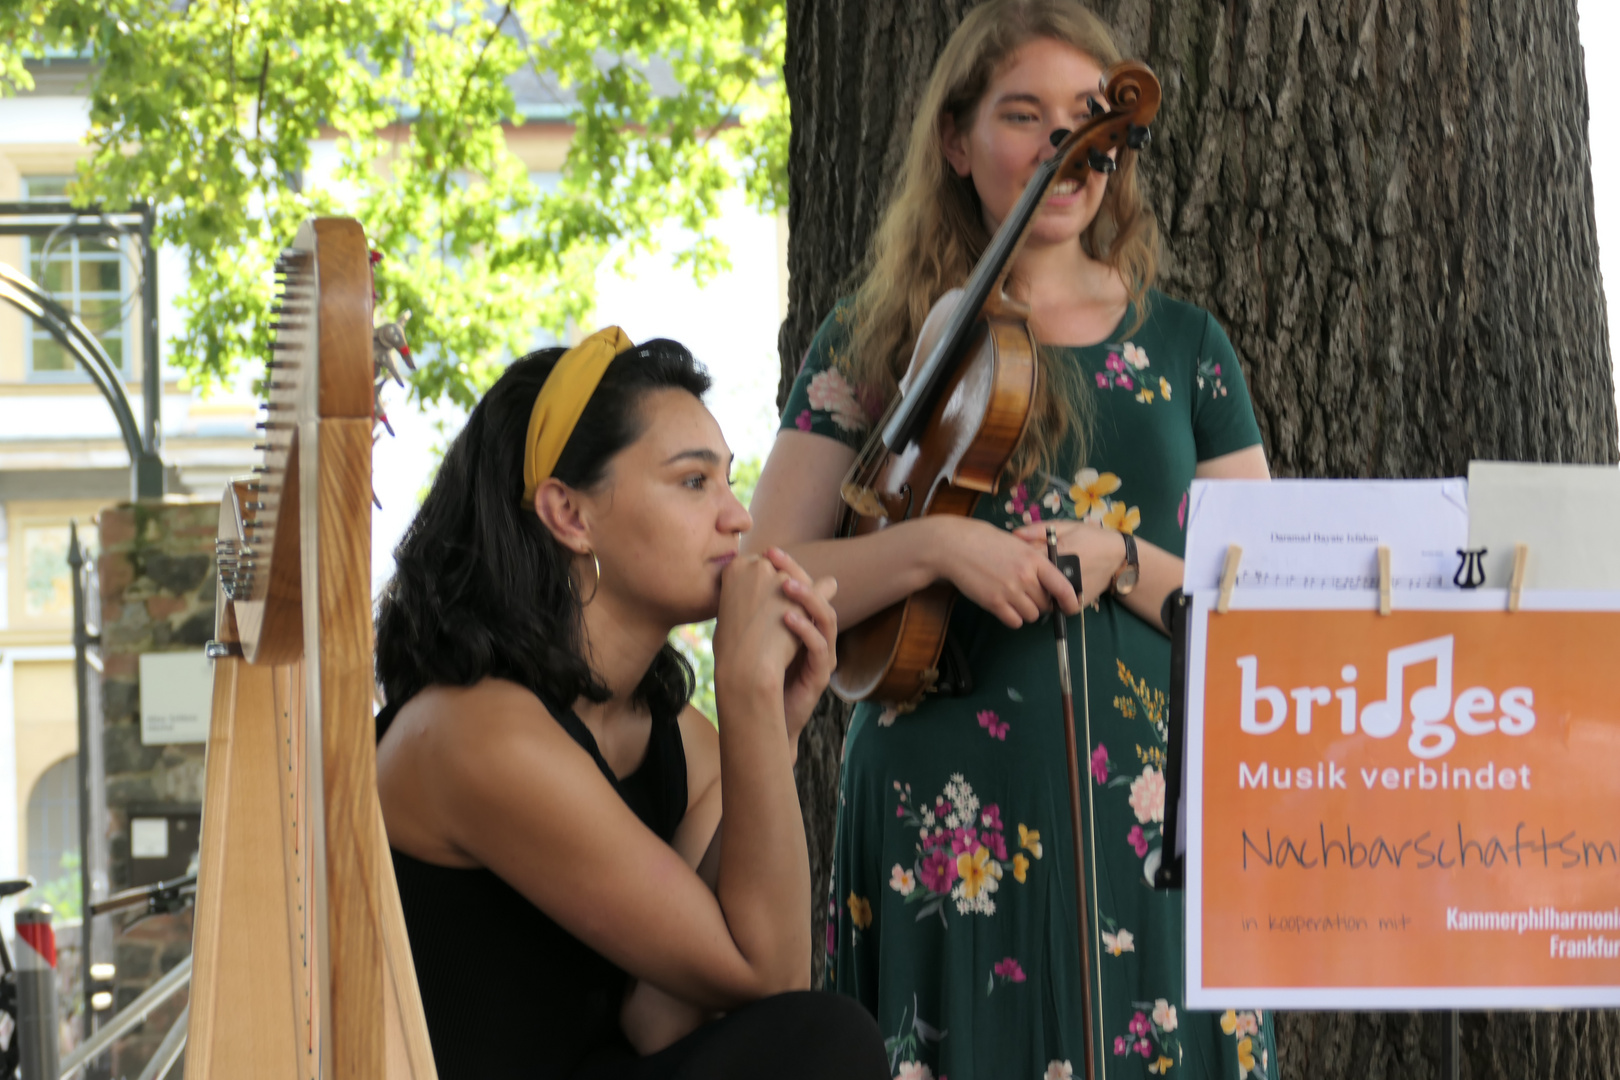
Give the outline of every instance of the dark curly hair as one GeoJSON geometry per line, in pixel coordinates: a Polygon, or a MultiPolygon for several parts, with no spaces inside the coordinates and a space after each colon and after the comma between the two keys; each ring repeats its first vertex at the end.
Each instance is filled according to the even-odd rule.
{"type": "MultiPolygon", "coordinates": [[[[515,360],[474,409],[448,451],[425,500],[395,551],[395,571],[379,598],[376,620],[376,676],[389,702],[403,702],[429,684],[468,686],[488,676],[518,682],[555,707],[568,708],[580,695],[599,702],[610,694],[585,658],[581,606],[570,583],[571,554],[523,501],[523,458],[529,419],[538,393],[564,350],[550,347],[515,360]]],[[[708,374],[681,344],[660,338],[623,353],[610,364],[564,448],[552,475],[575,489],[587,490],[602,482],[612,457],[641,436],[647,423],[641,401],[654,389],[677,388],[701,398],[711,386],[708,374]]],[[[666,642],[636,690],[634,698],[662,716],[680,711],[696,685],[691,666],[666,642]]]]}

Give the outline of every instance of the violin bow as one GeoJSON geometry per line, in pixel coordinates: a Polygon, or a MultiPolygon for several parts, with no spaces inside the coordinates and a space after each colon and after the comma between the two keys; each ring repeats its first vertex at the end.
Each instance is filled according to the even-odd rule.
{"type": "MultiPolygon", "coordinates": [[[[1064,721],[1076,889],[1076,905],[1081,981],[1080,1007],[1084,1033],[1083,1046],[1085,1080],[1093,1079],[1094,1030],[1089,961],[1091,954],[1089,922],[1085,897],[1085,861],[1083,851],[1080,794],[1079,755],[1076,733],[1066,617],[1060,609],[1054,608],[1052,619],[1054,627],[1064,721]]],[[[1054,526],[1049,524],[1046,529],[1047,554],[1051,562],[1062,567],[1057,551],[1057,534],[1054,526]]],[[[1077,557],[1067,556],[1072,574],[1065,573],[1079,596],[1082,586],[1077,557]]]]}

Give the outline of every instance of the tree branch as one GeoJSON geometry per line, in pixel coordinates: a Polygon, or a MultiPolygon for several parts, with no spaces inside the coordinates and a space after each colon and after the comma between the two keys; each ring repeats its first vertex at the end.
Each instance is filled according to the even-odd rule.
{"type": "Polygon", "coordinates": [[[255,121],[254,136],[255,142],[261,142],[260,121],[262,114],[269,62],[269,47],[267,42],[259,76],[255,108],[255,121]]]}
{"type": "MultiPolygon", "coordinates": [[[[459,116],[463,107],[472,82],[482,65],[484,58],[512,11],[512,3],[508,2],[486,38],[467,74],[457,100],[452,116],[459,116]]],[[[439,247],[440,281],[444,275],[445,216],[444,206],[450,161],[447,154],[436,186],[439,194],[439,247]]]]}
{"type": "MultiPolygon", "coordinates": [[[[455,108],[451,115],[458,116],[463,108],[473,80],[479,71],[485,56],[511,12],[512,5],[509,1],[503,9],[500,18],[496,21],[468,72],[458,96],[455,108]]],[[[448,160],[441,171],[439,186],[442,195],[444,185],[447,179],[449,165],[448,160]]]]}

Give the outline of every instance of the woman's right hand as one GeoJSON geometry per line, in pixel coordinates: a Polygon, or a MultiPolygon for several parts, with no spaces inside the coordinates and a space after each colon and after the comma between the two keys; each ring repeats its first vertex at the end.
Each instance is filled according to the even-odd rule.
{"type": "Polygon", "coordinates": [[[720,601],[712,643],[717,682],[753,677],[779,680],[795,656],[799,642],[784,623],[791,603],[782,589],[789,576],[761,555],[738,555],[722,571],[720,601]]]}
{"type": "Polygon", "coordinates": [[[933,564],[939,577],[949,580],[963,595],[1013,629],[1035,621],[1055,603],[1068,616],[1080,612],[1080,602],[1068,581],[1041,549],[986,521],[940,516],[921,519],[933,532],[929,542],[933,564]]]}

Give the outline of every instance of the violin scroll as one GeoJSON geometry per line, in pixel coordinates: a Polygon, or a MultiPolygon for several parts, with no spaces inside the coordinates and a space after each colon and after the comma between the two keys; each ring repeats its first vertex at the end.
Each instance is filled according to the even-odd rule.
{"type": "MultiPolygon", "coordinates": [[[[1109,152],[1122,148],[1135,151],[1145,148],[1151,140],[1150,125],[1156,117],[1162,101],[1162,92],[1158,80],[1147,66],[1137,61],[1127,60],[1114,65],[1105,75],[1108,108],[1104,111],[1094,107],[1089,120],[1071,132],[1063,132],[1057,155],[1061,162],[1056,171],[1056,178],[1082,180],[1085,171],[1112,172],[1117,165],[1109,152]]],[[[1053,132],[1054,141],[1061,132],[1053,132]]]]}

